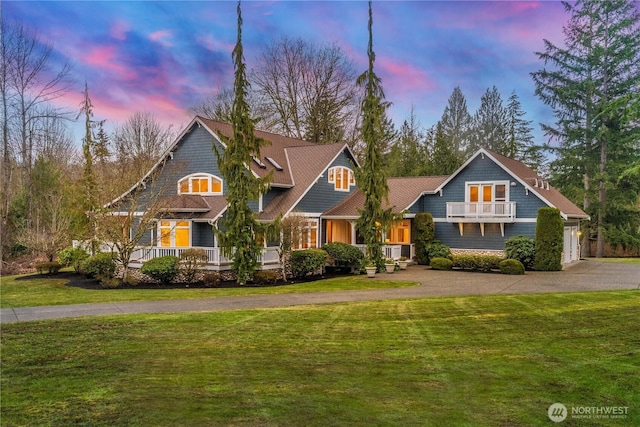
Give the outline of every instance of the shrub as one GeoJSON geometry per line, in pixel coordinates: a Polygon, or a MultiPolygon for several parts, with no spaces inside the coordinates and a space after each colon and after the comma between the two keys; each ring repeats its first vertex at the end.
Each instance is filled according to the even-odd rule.
{"type": "Polygon", "coordinates": [[[426,254],[427,264],[429,264],[430,260],[434,258],[451,258],[451,253],[450,248],[446,245],[439,241],[435,240],[426,246],[426,254]]]}
{"type": "Polygon", "coordinates": [[[338,242],[334,242],[323,245],[322,249],[326,251],[335,266],[345,266],[359,268],[364,260],[364,255],[361,250],[356,247],[349,244],[338,242]]]}
{"type": "Polygon", "coordinates": [[[86,259],[80,263],[80,271],[88,277],[94,277],[102,280],[113,277],[116,269],[116,265],[113,253],[105,252],[103,253],[99,253],[86,259]]]}
{"type": "Polygon", "coordinates": [[[208,260],[207,252],[203,249],[189,248],[191,249],[184,250],[180,255],[179,270],[186,282],[190,283],[194,282],[198,273],[207,264],[208,260]]]}
{"type": "Polygon", "coordinates": [[[85,259],[90,258],[88,252],[81,248],[68,247],[59,252],[58,257],[61,263],[67,266],[72,266],[75,272],[80,272],[82,263],[85,259]]]}
{"type": "Polygon", "coordinates": [[[303,250],[293,251],[291,255],[290,264],[293,276],[297,278],[303,278],[309,274],[314,274],[324,267],[329,257],[328,253],[321,249],[307,249],[303,250]]]}
{"type": "Polygon", "coordinates": [[[62,267],[63,266],[59,263],[54,261],[55,262],[47,262],[36,264],[35,267],[39,274],[57,274],[62,267]]]}
{"type": "Polygon", "coordinates": [[[523,275],[525,271],[524,265],[519,261],[515,259],[506,259],[499,262],[499,267],[500,271],[504,274],[515,275],[523,275]]]}
{"type": "Polygon", "coordinates": [[[518,260],[523,264],[526,269],[530,270],[533,268],[535,257],[535,239],[523,235],[522,235],[509,238],[505,240],[505,245],[504,250],[506,258],[518,260]]]}
{"type": "Polygon", "coordinates": [[[260,270],[255,272],[253,278],[254,282],[260,285],[273,285],[277,283],[278,277],[278,273],[274,270],[260,270]]]}
{"type": "Polygon", "coordinates": [[[490,271],[499,269],[499,263],[504,259],[500,257],[492,255],[475,255],[472,254],[468,255],[452,255],[453,266],[464,270],[488,272],[490,271]]]}
{"type": "Polygon", "coordinates": [[[175,256],[165,256],[152,259],[144,263],[141,268],[141,272],[163,283],[170,283],[176,278],[179,272],[178,268],[179,258],[175,256]]]}
{"type": "Polygon", "coordinates": [[[204,273],[203,278],[203,282],[206,287],[215,287],[219,285],[220,283],[220,273],[213,271],[208,271],[204,273]]]}
{"type": "Polygon", "coordinates": [[[429,265],[429,259],[426,246],[432,242],[435,234],[435,227],[431,213],[419,213],[415,215],[413,223],[413,229],[416,254],[416,260],[418,264],[425,265],[429,265]]]}
{"type": "Polygon", "coordinates": [[[562,269],[562,263],[561,259],[563,247],[563,240],[564,226],[559,209],[547,207],[538,209],[536,228],[535,256],[534,265],[534,270],[545,271],[558,271],[562,269]]]}
{"type": "Polygon", "coordinates": [[[453,266],[453,262],[449,259],[445,258],[436,257],[431,259],[430,266],[431,264],[432,269],[437,270],[451,270],[453,266]]]}

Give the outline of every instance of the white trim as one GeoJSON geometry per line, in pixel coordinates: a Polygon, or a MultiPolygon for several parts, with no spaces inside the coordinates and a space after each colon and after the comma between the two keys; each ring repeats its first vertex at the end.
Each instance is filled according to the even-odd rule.
{"type": "MultiPolygon", "coordinates": [[[[347,149],[356,165],[358,165],[356,160],[352,152],[347,144],[343,144],[341,148],[330,162],[328,162],[327,167],[323,169],[320,173],[302,193],[300,196],[283,215],[283,217],[291,213],[300,201],[307,195],[310,190],[319,180],[329,168],[336,159],[347,149]]],[[[289,162],[288,155],[286,160],[289,162]]],[[[357,189],[357,182],[355,186],[357,189]]],[[[285,151],[286,154],[286,148],[285,151]]],[[[290,170],[290,164],[289,168],[290,170]]],[[[293,180],[293,174],[292,177],[293,180]]]]}
{"type": "MultiPolygon", "coordinates": [[[[511,222],[514,223],[535,223],[537,222],[537,218],[516,218],[511,222]]],[[[433,218],[434,223],[447,223],[447,222],[451,223],[453,222],[447,220],[446,218],[433,218]]],[[[458,221],[454,221],[453,223],[454,223],[458,221]]]]}
{"type": "Polygon", "coordinates": [[[196,195],[205,196],[224,195],[224,182],[222,178],[212,174],[203,172],[196,172],[184,176],[178,179],[177,184],[177,195],[196,195]],[[192,192],[192,179],[196,178],[209,178],[209,188],[213,188],[213,179],[218,180],[220,184],[220,192],[215,192],[211,191],[205,192],[192,192]],[[187,192],[181,192],[180,190],[181,182],[188,179],[189,181],[188,185],[189,189],[187,192]]]}

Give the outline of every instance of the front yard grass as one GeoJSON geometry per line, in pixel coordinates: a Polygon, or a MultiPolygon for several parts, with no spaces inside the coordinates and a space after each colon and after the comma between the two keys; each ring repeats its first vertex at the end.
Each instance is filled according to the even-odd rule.
{"type": "Polygon", "coordinates": [[[2,325],[1,419],[3,425],[182,426],[234,425],[239,426],[418,426],[544,426],[553,424],[547,416],[547,407],[556,402],[572,407],[629,407],[625,419],[574,419],[570,416],[561,425],[640,425],[640,335],[638,329],[640,294],[636,291],[604,292],[448,297],[221,312],[114,316],[7,324],[2,325]]]}
{"type": "Polygon", "coordinates": [[[208,288],[146,289],[110,289],[90,290],[67,286],[68,280],[51,277],[16,280],[21,276],[0,277],[0,308],[10,308],[31,306],[75,304],[132,301],[208,298],[245,295],[294,293],[393,288],[419,285],[414,282],[383,280],[368,280],[365,275],[352,275],[303,283],[270,287],[208,288]]]}
{"type": "Polygon", "coordinates": [[[633,258],[629,257],[631,258],[594,258],[595,260],[603,262],[617,263],[634,264],[640,264],[640,257],[633,258]]]}

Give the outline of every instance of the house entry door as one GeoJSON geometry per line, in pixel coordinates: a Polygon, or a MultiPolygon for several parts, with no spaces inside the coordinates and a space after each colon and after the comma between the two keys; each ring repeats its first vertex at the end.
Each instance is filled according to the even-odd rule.
{"type": "Polygon", "coordinates": [[[493,184],[474,184],[469,186],[469,202],[471,203],[469,207],[471,213],[491,213],[491,203],[493,200],[493,184]],[[480,210],[477,209],[478,206],[481,206],[480,210]]]}

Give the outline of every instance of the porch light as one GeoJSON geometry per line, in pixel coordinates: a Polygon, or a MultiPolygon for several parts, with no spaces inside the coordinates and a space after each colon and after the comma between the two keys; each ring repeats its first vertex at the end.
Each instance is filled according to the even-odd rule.
{"type": "Polygon", "coordinates": [[[512,182],[509,184],[513,187],[517,186],[517,183],[516,182],[512,182]]]}

